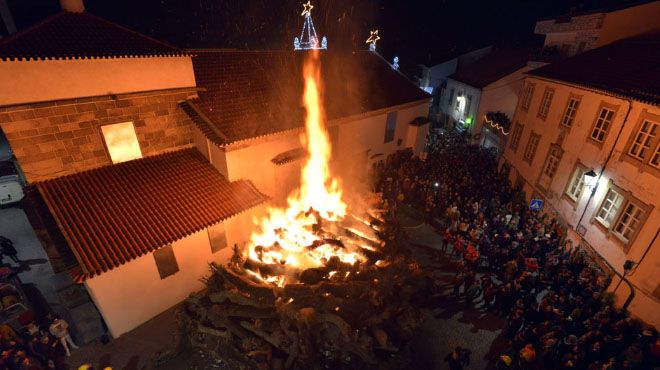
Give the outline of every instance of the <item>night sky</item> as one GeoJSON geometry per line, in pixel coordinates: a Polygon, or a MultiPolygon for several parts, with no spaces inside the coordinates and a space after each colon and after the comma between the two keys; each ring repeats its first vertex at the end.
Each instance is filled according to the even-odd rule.
{"type": "MultiPolygon", "coordinates": [[[[533,34],[534,23],[540,18],[588,10],[625,3],[621,0],[387,0],[314,0],[312,15],[319,36],[327,35],[331,49],[366,49],[365,41],[371,29],[379,28],[382,39],[378,46],[378,51],[390,60],[394,55],[400,55],[402,66],[414,67],[418,64],[433,64],[456,54],[491,44],[510,46],[537,46],[541,39],[533,34]]],[[[206,47],[252,49],[291,49],[293,37],[300,34],[303,19],[300,15],[302,0],[84,0],[88,11],[181,47],[206,47]]],[[[19,30],[59,10],[58,0],[8,0],[19,30]]]]}

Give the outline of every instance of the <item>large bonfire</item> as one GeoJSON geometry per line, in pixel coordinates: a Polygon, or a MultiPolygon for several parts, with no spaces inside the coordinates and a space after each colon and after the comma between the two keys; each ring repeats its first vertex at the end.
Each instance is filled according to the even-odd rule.
{"type": "Polygon", "coordinates": [[[271,275],[263,269],[255,275],[280,286],[297,279],[297,273],[305,269],[325,266],[331,259],[350,264],[365,260],[362,249],[374,250],[373,246],[361,241],[359,237],[368,241],[377,241],[373,226],[363,218],[354,216],[347,219],[347,206],[342,199],[342,193],[338,179],[331,175],[329,164],[332,151],[324,121],[325,116],[321,100],[320,72],[318,54],[316,50],[304,65],[304,90],[303,101],[306,111],[306,138],[304,143],[308,156],[301,173],[301,185],[288,199],[288,207],[284,209],[276,208],[269,209],[268,214],[259,224],[259,230],[252,235],[248,253],[249,260],[272,266],[283,265],[285,269],[275,269],[276,274],[271,275]],[[355,237],[338,236],[340,227],[344,228],[355,237]],[[281,274],[284,270],[289,274],[281,274]]]}
{"type": "Polygon", "coordinates": [[[303,101],[306,111],[306,135],[303,143],[308,153],[301,175],[301,186],[289,196],[286,208],[270,208],[266,217],[260,220],[245,252],[235,247],[234,256],[228,266],[212,265],[212,273],[207,280],[207,291],[189,298],[179,316],[179,323],[190,343],[210,361],[225,362],[232,368],[294,368],[305,369],[328,368],[388,368],[384,364],[393,361],[398,350],[412,334],[412,329],[419,324],[422,315],[408,303],[415,293],[419,270],[416,265],[397,254],[392,242],[382,242],[381,237],[394,234],[381,219],[379,210],[364,206],[367,202],[351,207],[343,201],[340,182],[332,176],[329,165],[332,150],[324,122],[324,113],[321,101],[321,81],[318,50],[310,53],[304,65],[304,92],[303,101]]]}

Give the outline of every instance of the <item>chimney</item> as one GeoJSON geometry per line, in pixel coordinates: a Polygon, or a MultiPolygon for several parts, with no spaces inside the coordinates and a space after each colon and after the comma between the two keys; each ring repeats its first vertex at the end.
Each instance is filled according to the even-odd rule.
{"type": "MultiPolygon", "coordinates": [[[[11,34],[16,32],[16,27],[10,10],[7,3],[7,0],[0,0],[0,17],[5,27],[7,34],[11,34]]],[[[2,37],[2,33],[0,31],[0,37],[2,37]]]]}
{"type": "Polygon", "coordinates": [[[85,8],[84,5],[83,0],[59,0],[62,10],[70,12],[79,13],[84,12],[85,8]]]}

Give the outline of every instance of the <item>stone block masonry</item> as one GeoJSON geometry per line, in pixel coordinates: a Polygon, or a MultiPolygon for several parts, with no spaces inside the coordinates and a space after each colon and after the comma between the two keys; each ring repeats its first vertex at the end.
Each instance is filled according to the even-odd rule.
{"type": "Polygon", "coordinates": [[[94,97],[12,106],[0,107],[0,125],[27,179],[31,183],[111,164],[111,160],[106,148],[100,126],[129,121],[133,122],[143,156],[153,155],[193,145],[193,124],[185,113],[178,106],[178,102],[196,94],[195,88],[178,89],[94,97]]]}

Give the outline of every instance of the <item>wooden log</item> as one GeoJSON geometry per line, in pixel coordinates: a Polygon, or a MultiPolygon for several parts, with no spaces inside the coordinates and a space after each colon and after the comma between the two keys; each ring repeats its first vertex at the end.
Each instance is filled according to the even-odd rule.
{"type": "Polygon", "coordinates": [[[216,265],[215,273],[222,277],[225,283],[242,292],[243,294],[252,298],[263,302],[274,303],[275,297],[272,287],[250,281],[245,275],[240,275],[234,271],[226,268],[220,265],[216,265]]]}
{"type": "Polygon", "coordinates": [[[232,337],[231,332],[227,330],[222,330],[214,328],[209,327],[199,323],[196,330],[199,332],[221,338],[222,339],[227,343],[231,341],[232,337]]]}
{"type": "Polygon", "coordinates": [[[214,304],[212,308],[215,313],[222,316],[248,318],[257,319],[272,318],[276,316],[276,314],[273,309],[262,309],[251,306],[247,306],[239,305],[228,303],[222,304],[214,304]]]}
{"type": "Polygon", "coordinates": [[[281,335],[274,334],[276,333],[271,334],[259,329],[254,325],[247,321],[241,321],[240,326],[261,338],[270,344],[277,348],[286,352],[289,348],[284,345],[283,333],[279,332],[281,335]]]}
{"type": "Polygon", "coordinates": [[[274,308],[274,304],[270,304],[266,302],[254,299],[248,296],[245,296],[236,290],[224,290],[222,291],[209,293],[209,299],[214,303],[223,303],[227,301],[236,304],[246,306],[250,306],[260,308],[274,308]]]}

